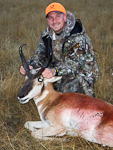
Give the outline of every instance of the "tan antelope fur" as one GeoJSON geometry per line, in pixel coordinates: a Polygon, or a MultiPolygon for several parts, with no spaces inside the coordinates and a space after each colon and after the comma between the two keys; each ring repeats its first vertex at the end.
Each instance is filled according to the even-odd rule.
{"type": "Polygon", "coordinates": [[[26,74],[28,77],[24,86],[18,95],[18,100],[19,98],[20,103],[24,104],[28,102],[29,102],[29,100],[33,98],[38,110],[40,117],[41,121],[27,121],[24,126],[26,128],[30,130],[32,136],[38,139],[42,139],[45,140],[55,138],[52,136],[61,136],[65,135],[80,136],[84,138],[89,141],[96,143],[101,144],[105,146],[113,147],[113,105],[110,104],[102,100],[91,97],[90,96],[78,93],[63,93],[55,91],[53,86],[53,82],[54,82],[61,79],[62,78],[56,76],[50,79],[43,78],[41,74],[35,75],[38,73],[36,72],[34,73],[29,73],[33,75],[32,79],[26,72],[26,74]]]}

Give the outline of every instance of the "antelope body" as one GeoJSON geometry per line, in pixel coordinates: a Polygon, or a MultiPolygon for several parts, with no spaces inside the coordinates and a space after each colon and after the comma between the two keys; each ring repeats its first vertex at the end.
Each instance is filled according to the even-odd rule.
{"type": "MultiPolygon", "coordinates": [[[[52,77],[51,79],[47,79],[42,77],[41,73],[44,69],[42,66],[42,71],[36,71],[32,74],[31,72],[26,69],[26,74],[28,78],[24,86],[18,95],[18,100],[19,98],[20,103],[24,104],[28,102],[29,100],[33,98],[38,110],[40,117],[41,121],[29,121],[25,123],[24,127],[32,131],[31,135],[36,138],[41,139],[45,139],[45,140],[54,138],[50,136],[61,136],[65,135],[80,136],[84,138],[89,141],[104,145],[105,146],[113,147],[113,105],[110,104],[104,101],[91,97],[90,96],[78,93],[63,93],[55,91],[53,86],[53,82],[54,82],[61,79],[61,77],[52,77]]],[[[25,68],[26,64],[25,60],[24,59],[25,64],[24,62],[23,64],[25,68]]],[[[19,48],[21,49],[23,45],[19,48]]]]}

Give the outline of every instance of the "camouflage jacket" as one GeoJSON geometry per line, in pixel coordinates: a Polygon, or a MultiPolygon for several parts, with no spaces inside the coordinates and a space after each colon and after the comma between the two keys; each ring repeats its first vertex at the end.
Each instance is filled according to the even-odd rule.
{"type": "Polygon", "coordinates": [[[53,68],[58,69],[58,75],[62,75],[64,79],[72,79],[76,78],[76,74],[77,75],[84,80],[89,82],[90,79],[93,84],[96,80],[97,80],[99,72],[99,70],[96,59],[94,53],[92,44],[91,40],[86,33],[82,23],[80,19],[76,19],[72,13],[67,11],[67,20],[65,28],[63,30],[60,34],[55,34],[55,32],[48,27],[50,26],[48,26],[46,31],[43,31],[38,45],[38,49],[35,52],[31,58],[31,60],[29,61],[31,65],[35,68],[41,67],[48,58],[49,56],[49,48],[52,48],[52,53],[51,63],[49,67],[49,68],[53,68]]]}

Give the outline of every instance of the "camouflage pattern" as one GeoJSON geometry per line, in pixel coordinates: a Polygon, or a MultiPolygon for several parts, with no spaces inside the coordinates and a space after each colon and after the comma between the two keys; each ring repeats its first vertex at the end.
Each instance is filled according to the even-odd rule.
{"type": "Polygon", "coordinates": [[[34,66],[34,69],[43,65],[47,58],[45,56],[45,46],[43,41],[42,38],[47,35],[51,37],[52,41],[52,49],[53,51],[52,62],[49,67],[51,68],[58,69],[58,75],[62,75],[62,80],[55,83],[55,89],[57,89],[57,91],[68,92],[78,92],[83,93],[87,95],[94,96],[93,88],[94,86],[95,81],[97,81],[99,73],[99,69],[97,63],[94,53],[92,44],[91,40],[86,33],[84,28],[82,24],[82,32],[70,35],[70,33],[74,27],[75,23],[77,20],[72,13],[71,13],[67,11],[67,22],[65,27],[62,32],[58,35],[55,34],[53,30],[51,30],[48,26],[46,31],[43,31],[38,45],[38,49],[37,49],[32,57],[31,56],[30,64],[34,66]],[[64,47],[62,50],[63,43],[65,39],[65,42],[64,47]],[[65,38],[68,37],[67,39],[65,38]]]}

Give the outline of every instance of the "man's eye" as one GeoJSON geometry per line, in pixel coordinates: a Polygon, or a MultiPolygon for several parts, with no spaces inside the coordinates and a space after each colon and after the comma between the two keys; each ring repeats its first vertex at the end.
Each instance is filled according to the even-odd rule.
{"type": "Polygon", "coordinates": [[[48,17],[48,19],[52,19],[52,17],[48,17]]]}

